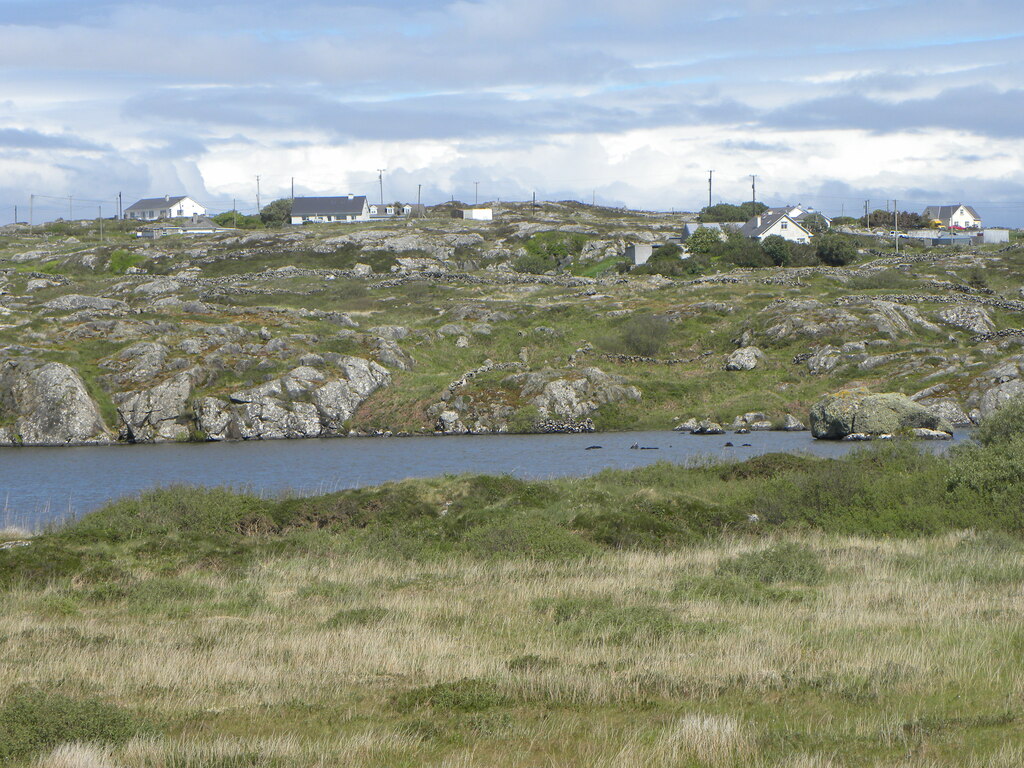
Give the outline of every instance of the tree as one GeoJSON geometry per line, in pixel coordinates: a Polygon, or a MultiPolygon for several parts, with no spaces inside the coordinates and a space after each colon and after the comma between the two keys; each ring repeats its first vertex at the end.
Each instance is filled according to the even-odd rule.
{"type": "Polygon", "coordinates": [[[775,266],[787,266],[790,262],[791,258],[790,243],[779,235],[770,235],[763,240],[761,244],[763,250],[775,266]]]}
{"type": "Polygon", "coordinates": [[[826,233],[816,237],[816,254],[822,263],[832,266],[843,266],[855,260],[856,256],[856,250],[850,241],[842,235],[837,233],[826,233]]]}
{"type": "Polygon", "coordinates": [[[700,214],[701,222],[744,222],[766,210],[767,206],[762,203],[747,202],[738,206],[722,203],[703,208],[700,214]]]}
{"type": "Polygon", "coordinates": [[[288,198],[284,198],[273,201],[264,207],[260,213],[260,218],[265,227],[280,227],[290,222],[292,205],[292,201],[288,198]]]}
{"type": "Polygon", "coordinates": [[[824,216],[818,213],[813,213],[803,218],[801,223],[808,231],[816,235],[828,231],[829,225],[824,216]]]}
{"type": "Polygon", "coordinates": [[[700,254],[710,253],[721,241],[719,234],[716,230],[706,227],[698,227],[686,241],[686,247],[691,253],[700,254]]]}

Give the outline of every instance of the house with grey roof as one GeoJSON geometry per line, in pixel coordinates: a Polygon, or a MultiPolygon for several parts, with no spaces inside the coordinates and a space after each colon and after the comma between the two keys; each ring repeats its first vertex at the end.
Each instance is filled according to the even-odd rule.
{"type": "Polygon", "coordinates": [[[819,220],[827,228],[831,228],[831,219],[813,208],[798,205],[796,206],[787,206],[780,208],[770,208],[763,212],[763,214],[773,214],[784,213],[806,229],[810,230],[810,221],[815,220],[819,220]]]}
{"type": "Polygon", "coordinates": [[[291,224],[350,222],[370,220],[370,208],[364,195],[350,195],[343,196],[323,197],[295,197],[292,203],[291,218],[291,224]]]}
{"type": "Polygon", "coordinates": [[[982,220],[975,209],[968,205],[958,203],[958,204],[927,207],[922,214],[924,218],[936,224],[949,228],[972,229],[980,229],[982,225],[982,220]]]}
{"type": "Polygon", "coordinates": [[[793,242],[804,243],[809,243],[814,235],[788,213],[789,209],[770,209],[747,221],[740,230],[741,234],[746,237],[760,242],[769,236],[776,235],[793,242]]]}
{"type": "Polygon", "coordinates": [[[206,208],[186,195],[174,196],[165,195],[161,198],[151,198],[141,199],[124,210],[124,218],[132,220],[140,220],[151,221],[160,219],[187,218],[206,215],[206,208]]]}

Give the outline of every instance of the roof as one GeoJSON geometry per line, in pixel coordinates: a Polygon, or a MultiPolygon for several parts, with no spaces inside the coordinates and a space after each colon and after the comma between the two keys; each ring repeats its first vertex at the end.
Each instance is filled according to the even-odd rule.
{"type": "Polygon", "coordinates": [[[760,237],[777,223],[783,219],[787,219],[795,225],[806,231],[797,221],[788,215],[788,209],[770,209],[757,216],[753,217],[744,224],[740,231],[745,237],[752,238],[760,237]]]}
{"type": "Polygon", "coordinates": [[[962,204],[962,203],[952,205],[932,206],[927,207],[923,213],[923,217],[937,219],[948,220],[962,207],[976,219],[981,220],[981,218],[972,206],[962,204]]]}
{"type": "Polygon", "coordinates": [[[174,205],[187,198],[187,194],[178,196],[168,196],[156,198],[149,198],[141,199],[127,208],[125,212],[137,210],[146,210],[167,208],[174,205]]]}
{"type": "Polygon", "coordinates": [[[291,216],[298,217],[333,215],[362,215],[366,202],[366,196],[345,196],[334,197],[296,197],[292,203],[291,216]]]}

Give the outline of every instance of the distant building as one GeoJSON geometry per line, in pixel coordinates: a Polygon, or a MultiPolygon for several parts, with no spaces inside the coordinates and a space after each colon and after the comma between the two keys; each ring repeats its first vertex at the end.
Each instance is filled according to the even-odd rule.
{"type": "Polygon", "coordinates": [[[466,209],[462,210],[462,218],[466,220],[483,221],[493,221],[493,210],[490,208],[475,208],[473,209],[466,209]]]}
{"type": "Polygon", "coordinates": [[[635,265],[641,265],[647,263],[653,253],[653,245],[649,244],[632,244],[626,247],[625,257],[635,265]]]}
{"type": "Polygon", "coordinates": [[[132,220],[152,220],[176,218],[184,218],[196,216],[205,216],[206,208],[187,196],[165,196],[161,198],[153,198],[141,199],[124,210],[124,218],[132,220]]]}
{"type": "Polygon", "coordinates": [[[1007,244],[1010,240],[1010,233],[1008,229],[984,229],[980,236],[979,235],[981,244],[1007,244]]]}
{"type": "Polygon", "coordinates": [[[136,237],[153,239],[169,235],[202,235],[230,231],[230,228],[222,227],[206,216],[197,215],[186,219],[177,218],[163,223],[155,223],[140,229],[136,232],[136,237]]]}
{"type": "Polygon", "coordinates": [[[684,242],[698,229],[705,228],[717,232],[720,237],[727,236],[728,232],[741,229],[743,223],[735,222],[728,222],[720,223],[716,222],[702,223],[694,221],[688,222],[683,226],[680,239],[684,242]]]}
{"type": "Polygon", "coordinates": [[[783,213],[810,231],[810,221],[814,220],[818,220],[822,222],[827,229],[831,227],[831,219],[813,208],[798,205],[796,206],[788,206],[780,208],[771,208],[764,211],[761,215],[771,215],[783,213]]]}
{"type": "Polygon", "coordinates": [[[809,243],[814,236],[811,232],[789,215],[788,209],[775,209],[763,213],[752,218],[744,224],[740,231],[745,237],[759,241],[776,234],[786,240],[799,243],[809,243]]]}
{"type": "Polygon", "coordinates": [[[973,207],[961,203],[959,204],[927,207],[922,214],[924,218],[935,224],[949,228],[972,229],[980,229],[983,221],[973,207]]]}
{"type": "Polygon", "coordinates": [[[323,223],[369,221],[371,217],[370,212],[370,207],[365,196],[350,195],[333,197],[297,197],[292,201],[291,222],[294,226],[309,223],[323,223]]]}

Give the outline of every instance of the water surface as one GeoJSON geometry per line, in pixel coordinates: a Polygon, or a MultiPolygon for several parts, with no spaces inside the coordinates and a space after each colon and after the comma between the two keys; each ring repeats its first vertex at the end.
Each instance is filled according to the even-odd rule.
{"type": "MultiPolygon", "coordinates": [[[[809,433],[757,432],[746,435],[699,436],[662,431],[568,435],[515,435],[384,438],[345,438],[185,444],[43,448],[0,448],[0,526],[35,528],[50,521],[84,514],[115,498],[167,485],[226,486],[261,494],[320,493],[416,477],[431,477],[449,473],[506,473],[528,479],[591,475],[607,468],[633,468],[661,461],[684,463],[701,456],[746,458],[770,452],[806,452],[817,456],[838,457],[863,444],[813,440],[809,433]],[[650,450],[630,449],[633,443],[650,450]]],[[[950,443],[921,443],[925,450],[944,450],[950,443]]],[[[968,433],[961,431],[956,439],[964,439],[968,433]]]]}

